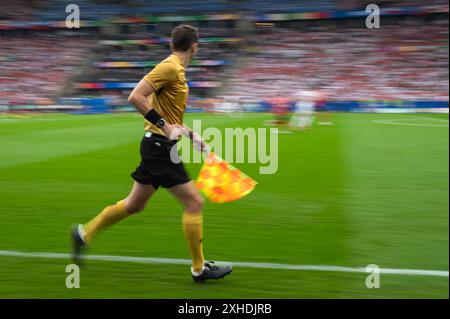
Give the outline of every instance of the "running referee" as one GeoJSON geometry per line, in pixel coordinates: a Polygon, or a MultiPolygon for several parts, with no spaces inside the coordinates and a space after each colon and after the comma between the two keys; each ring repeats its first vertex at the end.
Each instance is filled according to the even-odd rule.
{"type": "Polygon", "coordinates": [[[190,25],[179,25],[172,30],[171,47],[172,53],[141,80],[130,94],[128,100],[145,118],[144,128],[146,132],[140,144],[140,150],[141,160],[139,165],[131,175],[134,180],[132,189],[128,196],[114,204],[105,208],[95,217],[85,224],[77,224],[72,227],[73,255],[74,261],[80,265],[83,251],[91,242],[97,233],[133,214],[143,210],[149,200],[160,186],[167,189],[176,198],[182,203],[185,209],[182,220],[185,236],[189,246],[192,259],[191,273],[194,280],[198,282],[210,279],[220,279],[232,272],[231,266],[220,267],[211,262],[205,261],[203,254],[202,241],[203,232],[202,227],[202,217],[203,199],[185,169],[183,163],[176,163],[171,160],[170,153],[171,148],[176,144],[179,135],[189,130],[182,125],[189,89],[184,71],[198,51],[198,30],[190,25]]]}

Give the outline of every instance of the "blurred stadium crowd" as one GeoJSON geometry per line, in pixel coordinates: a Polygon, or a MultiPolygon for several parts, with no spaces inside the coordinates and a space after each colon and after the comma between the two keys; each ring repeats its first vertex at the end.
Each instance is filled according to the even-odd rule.
{"type": "Polygon", "coordinates": [[[267,99],[275,94],[284,97],[295,98],[296,92],[307,91],[317,91],[328,99],[348,101],[353,100],[448,100],[448,25],[440,22],[431,22],[427,25],[415,25],[415,18],[383,26],[382,30],[371,30],[360,28],[342,26],[337,28],[328,26],[319,26],[304,32],[278,28],[260,32],[254,40],[254,52],[249,55],[246,65],[237,71],[233,77],[229,94],[235,94],[242,98],[267,99]]]}
{"type": "Polygon", "coordinates": [[[0,61],[0,99],[7,100],[10,105],[22,105],[32,103],[42,104],[51,103],[51,99],[60,94],[69,79],[80,72],[79,68],[86,56],[86,52],[95,42],[86,38],[80,38],[75,41],[66,38],[62,35],[42,32],[37,32],[30,36],[23,37],[11,36],[3,36],[0,45],[1,56],[0,61]]]}
{"type": "MultiPolygon", "coordinates": [[[[315,91],[324,99],[341,101],[356,100],[429,100],[448,101],[448,2],[439,0],[423,2],[413,1],[378,1],[382,8],[446,6],[447,14],[409,15],[382,18],[381,29],[366,29],[361,19],[338,19],[294,21],[278,21],[262,24],[244,19],[188,22],[199,27],[201,36],[200,53],[187,71],[191,94],[191,104],[205,103],[205,99],[233,99],[251,103],[278,97],[295,100],[301,91],[315,91]]],[[[0,105],[47,105],[62,97],[109,97],[115,105],[125,105],[127,95],[140,78],[169,53],[169,35],[171,27],[183,21],[178,20],[164,23],[139,22],[69,30],[64,28],[43,29],[14,27],[2,27],[1,21],[65,21],[67,1],[20,0],[12,1],[0,0],[0,89],[0,105]]],[[[369,1],[338,1],[332,0],[310,1],[271,0],[227,1],[190,1],[168,0],[162,2],[137,0],[131,1],[79,0],[81,19],[92,20],[113,17],[181,14],[198,13],[239,13],[243,17],[252,12],[264,13],[277,12],[308,12],[338,10],[363,10],[369,1]]]]}

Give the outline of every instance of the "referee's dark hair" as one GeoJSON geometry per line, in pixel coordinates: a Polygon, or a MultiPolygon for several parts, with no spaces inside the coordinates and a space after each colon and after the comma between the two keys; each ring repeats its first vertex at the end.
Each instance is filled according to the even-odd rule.
{"type": "Polygon", "coordinates": [[[193,27],[189,25],[184,24],[175,27],[172,31],[171,37],[172,39],[172,47],[174,51],[180,51],[184,52],[190,49],[194,43],[197,43],[199,37],[197,28],[193,27]]]}

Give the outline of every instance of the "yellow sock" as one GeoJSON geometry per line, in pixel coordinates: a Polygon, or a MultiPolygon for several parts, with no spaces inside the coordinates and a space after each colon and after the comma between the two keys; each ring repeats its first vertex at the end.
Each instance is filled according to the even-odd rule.
{"type": "Polygon", "coordinates": [[[83,225],[85,233],[84,239],[88,244],[95,234],[101,230],[118,222],[130,215],[126,210],[124,199],[115,204],[108,206],[100,213],[90,221],[84,225],[83,225]]]}
{"type": "Polygon", "coordinates": [[[203,237],[202,224],[202,212],[192,213],[184,212],[183,217],[183,228],[185,236],[189,244],[192,260],[193,270],[196,272],[200,272],[203,268],[204,260],[202,242],[203,237]]]}

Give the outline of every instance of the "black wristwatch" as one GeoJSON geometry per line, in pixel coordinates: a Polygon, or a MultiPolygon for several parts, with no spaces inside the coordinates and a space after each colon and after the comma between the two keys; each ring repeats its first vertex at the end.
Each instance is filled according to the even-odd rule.
{"type": "Polygon", "coordinates": [[[160,119],[155,123],[156,127],[161,129],[165,124],[165,120],[162,118],[160,119]]]}

